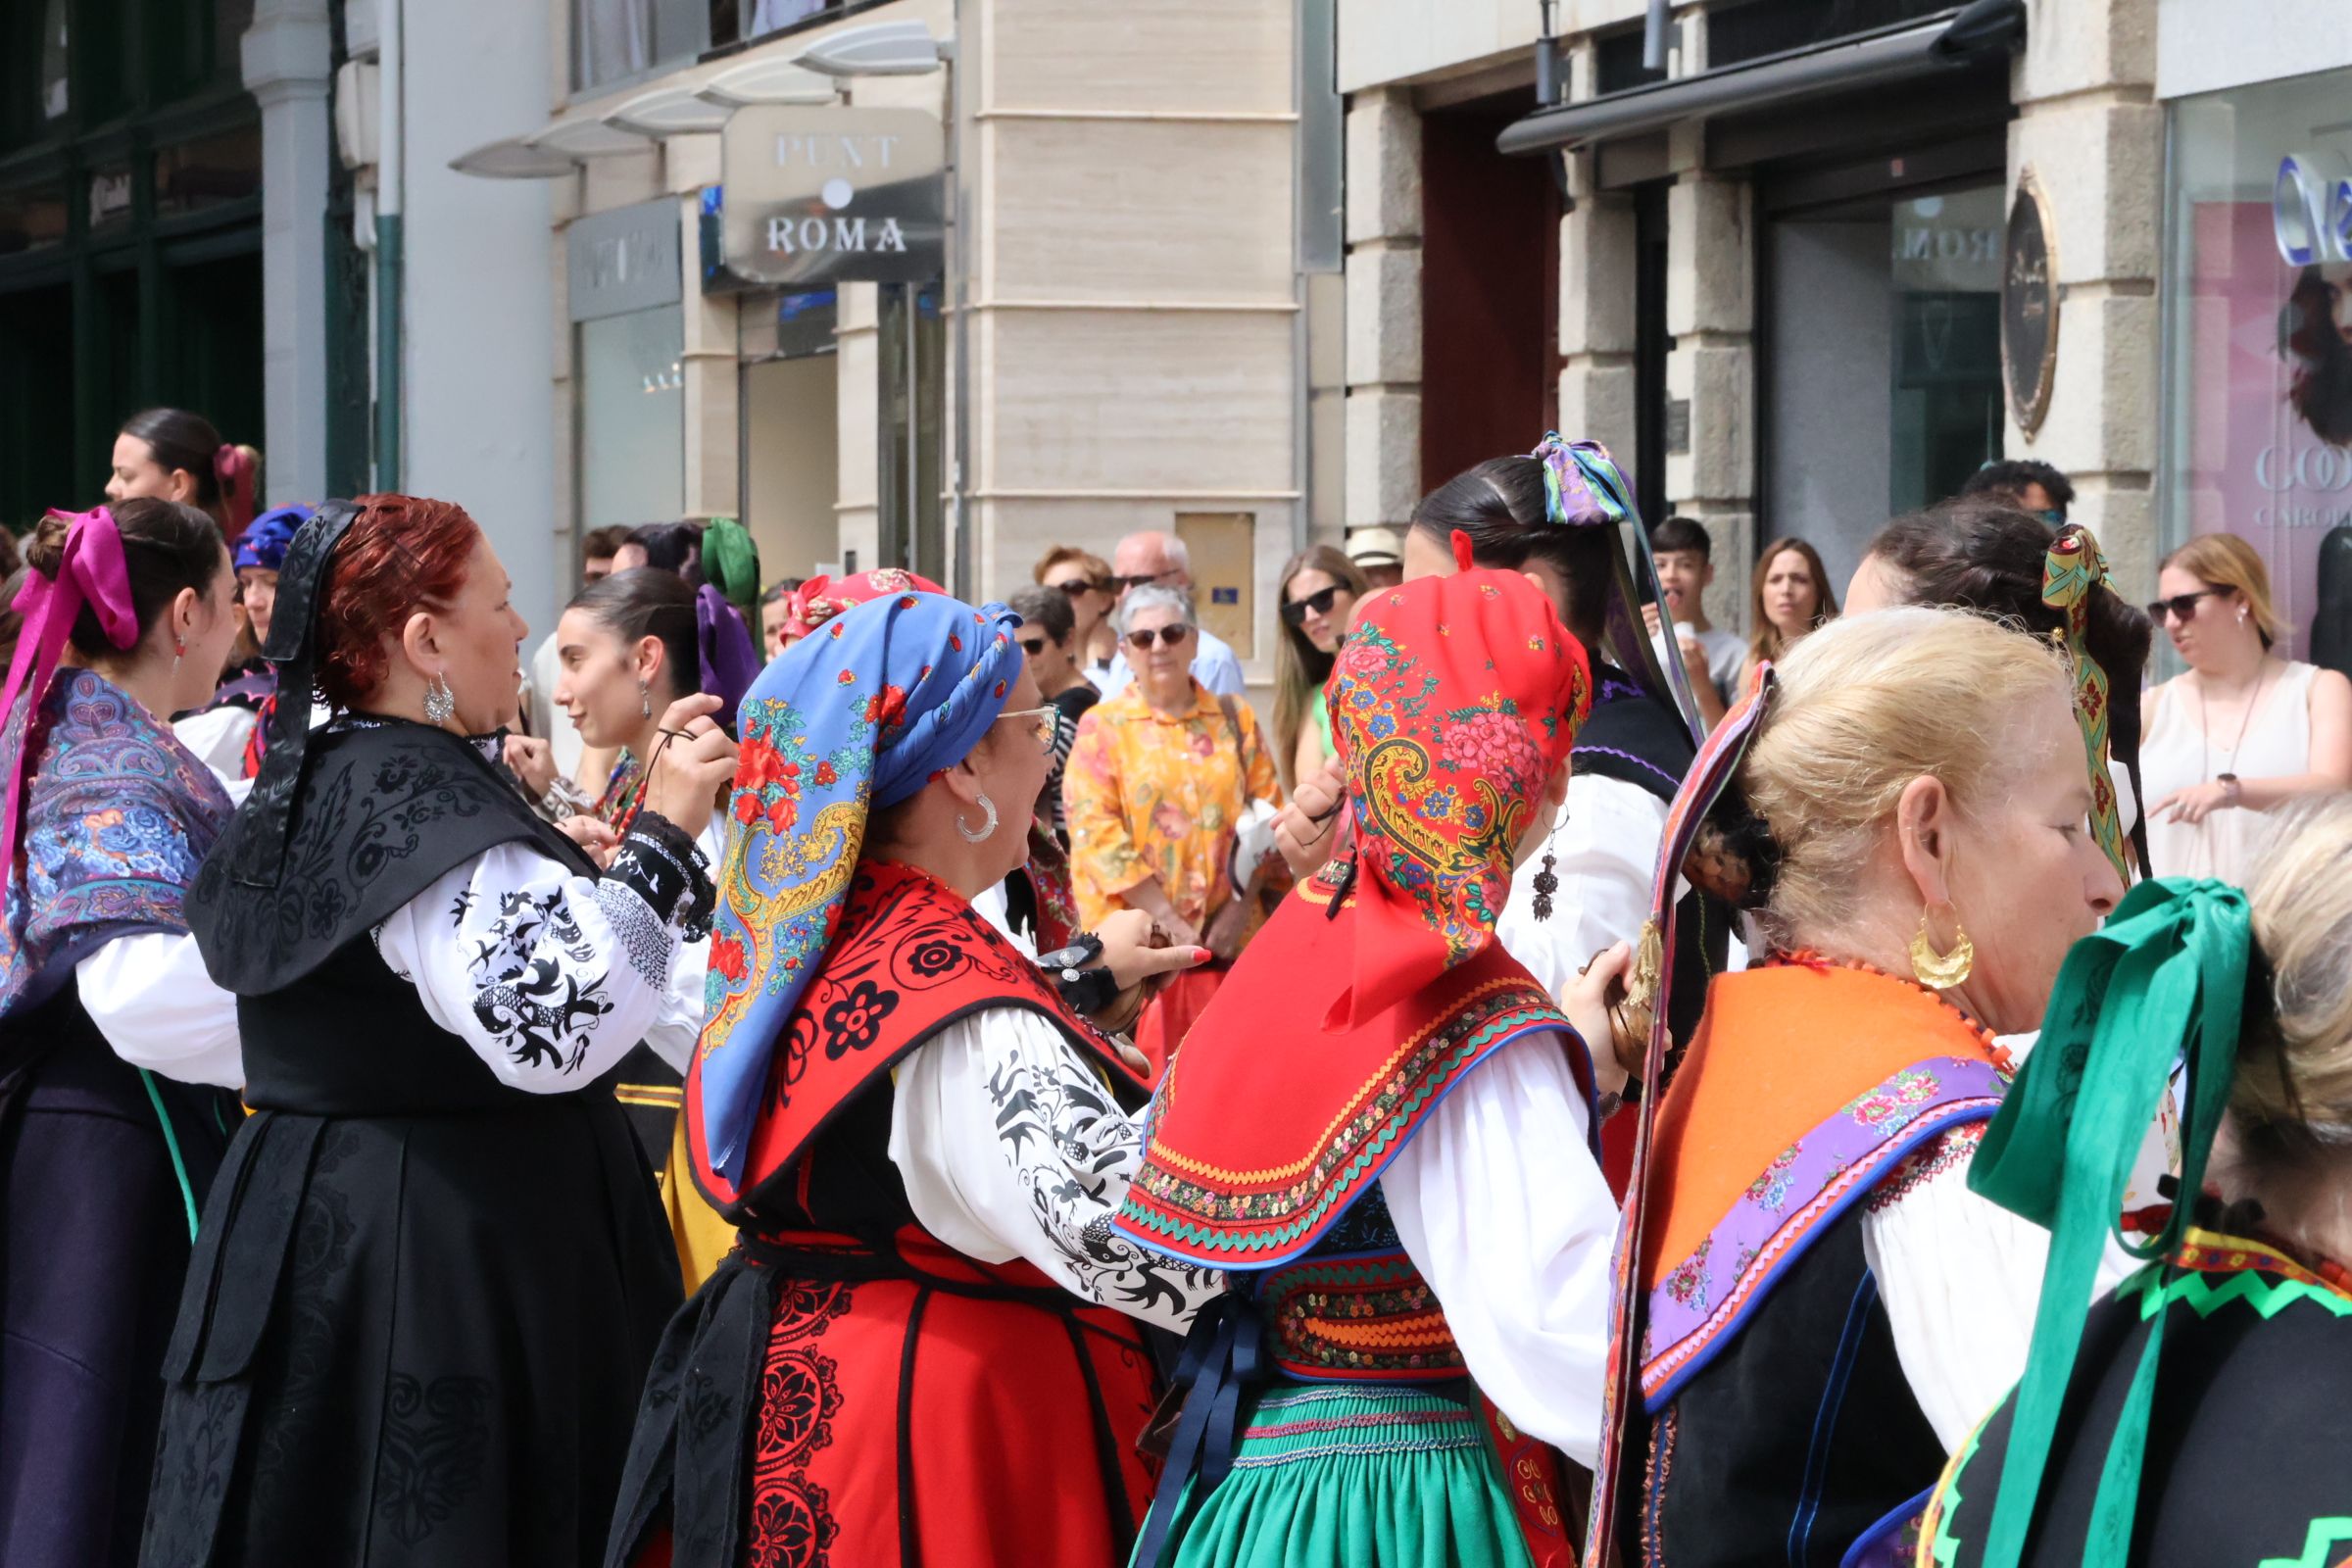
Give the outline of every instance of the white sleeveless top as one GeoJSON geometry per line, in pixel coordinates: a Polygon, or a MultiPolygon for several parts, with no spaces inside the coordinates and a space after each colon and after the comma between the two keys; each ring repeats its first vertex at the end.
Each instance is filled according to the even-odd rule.
{"type": "MultiPolygon", "coordinates": [[[[2309,771],[2311,751],[2309,693],[2318,666],[2291,661],[2267,684],[2233,751],[2234,735],[2209,736],[2198,725],[2202,708],[2197,697],[2183,693],[2183,678],[2171,679],[2156,687],[2153,719],[2143,740],[2140,771],[2149,803],[2228,771],[2245,780],[2294,775],[2309,771]]],[[[2195,825],[2150,814],[2147,838],[2153,868],[2157,876],[2213,877],[2242,886],[2270,821],[2265,813],[2241,808],[2216,809],[2195,825]]]]}

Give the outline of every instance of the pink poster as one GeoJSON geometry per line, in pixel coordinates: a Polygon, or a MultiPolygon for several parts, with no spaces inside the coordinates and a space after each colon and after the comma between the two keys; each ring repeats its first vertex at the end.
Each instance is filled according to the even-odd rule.
{"type": "Polygon", "coordinates": [[[2307,659],[2318,599],[2320,546],[2330,529],[2352,524],[2352,351],[2344,337],[2346,268],[2293,268],[2280,255],[2271,201],[2199,202],[2193,206],[2191,295],[2181,320],[2189,337],[2189,417],[2184,426],[2187,518],[2192,532],[2233,531],[2257,547],[2270,570],[2277,610],[2291,631],[2280,654],[2307,659]]]}

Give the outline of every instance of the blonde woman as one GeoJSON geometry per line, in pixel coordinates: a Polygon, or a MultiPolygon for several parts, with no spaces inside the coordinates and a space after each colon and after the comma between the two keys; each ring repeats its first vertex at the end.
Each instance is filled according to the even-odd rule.
{"type": "MultiPolygon", "coordinates": [[[[1710,824],[1721,836],[1691,862],[1755,916],[1758,963],[1713,981],[1704,1016],[1661,1101],[1646,1179],[1636,1173],[1642,1353],[1624,1442],[1603,1451],[1647,1495],[1617,1513],[1627,1561],[1752,1561],[1756,1542],[1787,1543],[1787,1562],[1827,1567],[1921,1494],[2020,1370],[2040,1286],[2040,1236],[1968,1189],[1968,1161],[2006,1090],[2012,1064],[1999,1038],[2036,1029],[2068,947],[2094,930],[2124,893],[2118,873],[2085,826],[2092,794],[2063,658],[2047,645],[1958,611],[1904,607],[1853,618],[1807,638],[1788,659],[1769,702],[1729,715],[1710,748],[1752,737],[1710,824]]],[[[1709,803],[1687,786],[1677,818],[1709,803]]]]}
{"type": "Polygon", "coordinates": [[[2271,600],[2267,569],[2250,544],[2231,533],[2199,534],[2165,559],[2159,571],[2157,599],[2146,607],[2189,668],[2143,697],[2142,776],[2150,798],[2149,848],[2157,875],[2208,876],[2242,885],[2263,828],[2260,814],[2291,799],[2352,787],[2352,683],[2341,673],[2284,658],[2274,650],[2283,628],[2271,600]]]}
{"type": "Polygon", "coordinates": [[[1810,543],[1790,535],[1774,540],[1761,551],[1751,583],[1750,635],[1749,655],[1740,676],[1741,690],[1757,663],[1784,660],[1799,640],[1838,615],[1839,609],[1820,556],[1810,543]]]}
{"type": "Polygon", "coordinates": [[[1293,789],[1299,778],[1314,778],[1335,754],[1324,689],[1357,600],[1368,590],[1363,571],[1342,550],[1318,545],[1294,557],[1281,573],[1278,600],[1282,632],[1276,647],[1274,726],[1275,758],[1284,790],[1293,789]]]}

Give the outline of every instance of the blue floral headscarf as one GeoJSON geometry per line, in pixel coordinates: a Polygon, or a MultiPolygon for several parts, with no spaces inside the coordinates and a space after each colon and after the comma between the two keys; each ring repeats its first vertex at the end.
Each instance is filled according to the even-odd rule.
{"type": "Polygon", "coordinates": [[[706,986],[706,1018],[695,1064],[710,1168],[731,1183],[738,1181],[766,1086],[773,1046],[832,940],[863,844],[869,812],[904,803],[938,773],[966,758],[1002,712],[1025,659],[1012,635],[1020,618],[998,603],[978,609],[944,594],[907,591],[858,604],[786,651],[764,669],[742,700],[739,762],[706,986]]]}

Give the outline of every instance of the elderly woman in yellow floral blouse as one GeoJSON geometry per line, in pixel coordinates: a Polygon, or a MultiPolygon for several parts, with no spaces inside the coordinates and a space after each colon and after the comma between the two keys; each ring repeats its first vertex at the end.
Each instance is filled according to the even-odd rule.
{"type": "Polygon", "coordinates": [[[1217,961],[1178,977],[1152,1004],[1138,1031],[1138,1044],[1161,1064],[1289,881],[1278,856],[1271,858],[1271,811],[1282,800],[1273,759],[1250,706],[1209,693],[1189,671],[1200,638],[1192,599],[1179,589],[1147,584],[1129,591],[1113,617],[1135,678],[1123,692],[1092,709],[1081,721],[1063,779],[1079,917],[1090,927],[1114,910],[1136,907],[1153,915],[1176,944],[1199,942],[1212,950],[1217,961]]]}

